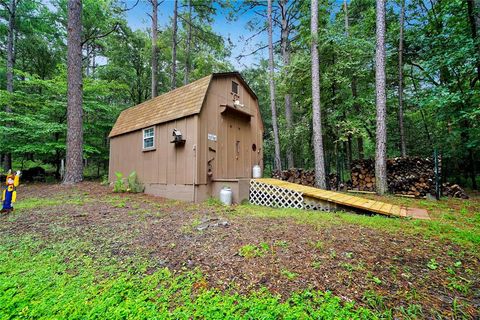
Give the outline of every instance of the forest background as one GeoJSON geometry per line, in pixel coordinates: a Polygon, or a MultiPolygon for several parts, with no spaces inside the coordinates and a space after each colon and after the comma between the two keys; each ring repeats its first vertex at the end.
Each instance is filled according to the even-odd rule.
{"type": "MultiPolygon", "coordinates": [[[[258,96],[265,127],[264,161],[267,175],[274,167],[275,148],[270,101],[267,34],[267,3],[262,1],[217,1],[188,0],[156,2],[160,23],[154,28],[152,18],[155,1],[84,0],[82,16],[83,114],[85,177],[99,177],[107,173],[109,152],[108,134],[119,113],[124,109],[151,98],[155,84],[158,95],[214,72],[239,70],[258,96]]],[[[477,188],[480,147],[480,42],[478,34],[480,23],[480,2],[476,0],[413,0],[405,2],[386,1],[386,32],[387,154],[389,158],[403,155],[429,157],[437,149],[443,157],[444,174],[463,185],[477,188]]],[[[3,168],[23,169],[40,165],[59,178],[61,161],[66,155],[67,121],[67,0],[1,0],[0,5],[0,144],[3,168]],[[9,78],[9,65],[14,72],[9,78]]],[[[376,13],[374,0],[321,1],[319,7],[319,30],[318,37],[323,144],[327,173],[340,171],[347,180],[351,159],[375,157],[376,83],[375,79],[376,13]]],[[[274,77],[281,167],[314,168],[312,114],[310,1],[281,1],[273,1],[272,14],[274,77]]]]}

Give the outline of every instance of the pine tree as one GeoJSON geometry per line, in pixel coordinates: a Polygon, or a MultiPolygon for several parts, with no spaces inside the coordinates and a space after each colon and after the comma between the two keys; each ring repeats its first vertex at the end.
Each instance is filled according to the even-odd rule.
{"type": "Polygon", "coordinates": [[[318,0],[311,0],[311,57],[312,61],[311,65],[312,79],[312,93],[313,111],[312,115],[313,119],[313,138],[315,167],[315,185],[319,188],[326,189],[326,181],[325,166],[323,145],[322,130],[320,95],[320,73],[319,64],[318,41],[318,0]]]}
{"type": "Polygon", "coordinates": [[[67,135],[66,158],[66,170],[64,180],[65,184],[77,183],[83,180],[83,112],[82,105],[83,101],[82,92],[82,42],[81,38],[82,28],[82,5],[81,0],[68,0],[68,19],[67,34],[68,38],[67,43],[67,75],[68,79],[67,106],[67,135]]]}
{"type": "MultiPolygon", "coordinates": [[[[8,25],[7,48],[7,57],[6,80],[7,80],[6,87],[8,93],[13,93],[14,89],[14,85],[13,81],[14,73],[15,59],[14,44],[15,24],[16,14],[17,0],[10,0],[9,4],[5,6],[7,10],[8,14],[8,25]]],[[[5,171],[12,169],[12,156],[10,152],[7,152],[4,156],[4,167],[5,171]]],[[[12,108],[8,104],[5,108],[6,113],[12,113],[12,108]]]]}
{"type": "Polygon", "coordinates": [[[177,30],[178,8],[178,0],[174,0],[174,13],[173,17],[172,38],[172,60],[171,81],[171,89],[175,89],[176,87],[176,64],[177,56],[176,58],[177,50],[177,30]]]}
{"type": "Polygon", "coordinates": [[[152,31],[151,29],[152,35],[152,47],[151,70],[151,98],[158,96],[158,43],[157,45],[158,39],[158,0],[151,0],[152,10],[152,31]]]}
{"type": "MultiPolygon", "coordinates": [[[[357,79],[356,75],[353,72],[351,80],[351,89],[353,101],[354,112],[358,115],[360,112],[360,106],[358,102],[357,79]]],[[[347,0],[344,0],[344,14],[345,34],[347,38],[350,37],[349,28],[349,20],[347,0]]],[[[361,135],[357,135],[357,140],[358,158],[363,160],[364,155],[363,138],[361,135]]],[[[348,168],[350,164],[347,164],[348,168]]],[[[350,148],[349,147],[351,153],[351,146],[350,148]]],[[[351,160],[351,155],[350,158],[351,160]]]]}
{"type": "Polygon", "coordinates": [[[273,45],[272,34],[272,27],[273,23],[272,16],[272,0],[268,0],[267,13],[268,26],[269,56],[269,75],[270,95],[270,99],[272,118],[272,123],[274,138],[275,157],[274,162],[276,170],[282,170],[280,151],[279,131],[278,130],[277,115],[275,97],[274,65],[273,45]]]}
{"type": "Polygon", "coordinates": [[[398,59],[399,77],[398,90],[399,108],[398,113],[399,123],[400,137],[401,153],[402,157],[407,157],[406,146],[406,141],[404,127],[404,114],[403,107],[404,109],[403,88],[404,84],[403,75],[403,58],[404,48],[403,50],[404,42],[404,29],[405,7],[405,0],[401,0],[401,8],[399,22],[399,28],[400,26],[399,35],[399,44],[398,59]]]}
{"type": "Polygon", "coordinates": [[[185,64],[184,85],[188,84],[189,83],[189,79],[191,68],[191,61],[190,57],[191,53],[192,31],[192,15],[193,11],[192,0],[188,0],[187,4],[188,8],[188,17],[187,36],[186,43],[185,64]]]}
{"type": "MultiPolygon", "coordinates": [[[[291,4],[289,8],[287,5],[287,0],[280,0],[279,4],[281,16],[281,51],[283,63],[285,69],[285,73],[287,73],[286,69],[287,70],[290,63],[290,33],[294,17],[295,13],[295,3],[291,4]],[[292,8],[294,12],[292,14],[292,8]]],[[[285,106],[285,118],[288,132],[291,133],[293,126],[292,98],[291,94],[287,91],[284,96],[285,106]]],[[[293,153],[291,144],[287,144],[287,167],[292,168],[295,166],[293,153]]]]}
{"type": "Polygon", "coordinates": [[[376,187],[377,193],[382,195],[387,192],[386,150],[387,145],[386,110],[386,77],[385,62],[386,58],[385,43],[386,24],[385,23],[385,0],[376,0],[376,62],[375,60],[376,72],[376,146],[375,167],[376,187]]]}

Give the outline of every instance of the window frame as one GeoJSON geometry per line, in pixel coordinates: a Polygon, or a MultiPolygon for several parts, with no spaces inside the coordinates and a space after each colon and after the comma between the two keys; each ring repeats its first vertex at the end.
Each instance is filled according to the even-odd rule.
{"type": "Polygon", "coordinates": [[[151,126],[153,127],[144,128],[142,131],[142,150],[144,151],[148,151],[155,150],[155,126],[151,126]],[[146,147],[145,146],[145,140],[152,138],[152,146],[146,147]],[[153,131],[153,135],[149,136],[146,137],[145,134],[147,130],[149,130],[152,129],[153,131]]]}
{"type": "Polygon", "coordinates": [[[239,83],[236,82],[232,80],[232,83],[231,92],[236,95],[239,96],[239,83]],[[234,89],[234,86],[236,86],[236,91],[238,92],[236,92],[232,89],[234,89]]]}

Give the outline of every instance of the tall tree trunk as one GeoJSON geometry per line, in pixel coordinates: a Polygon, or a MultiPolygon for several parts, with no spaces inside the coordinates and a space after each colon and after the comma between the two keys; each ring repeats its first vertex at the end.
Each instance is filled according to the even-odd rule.
{"type": "Polygon", "coordinates": [[[177,56],[176,58],[177,42],[177,26],[178,4],[178,0],[174,0],[174,14],[173,18],[172,37],[172,60],[171,89],[175,89],[176,87],[176,64],[177,56]]]}
{"type": "MultiPolygon", "coordinates": [[[[354,109],[357,115],[359,115],[361,111],[360,106],[358,102],[357,83],[357,80],[355,76],[354,77],[353,75],[351,84],[352,96],[354,101],[353,104],[354,109]]],[[[360,136],[357,136],[357,140],[358,158],[363,160],[364,156],[364,144],[362,135],[358,135],[360,136]]]]}
{"type": "MultiPolygon", "coordinates": [[[[358,102],[357,84],[357,80],[354,72],[352,72],[351,87],[353,102],[354,111],[358,116],[360,113],[360,106],[358,102]]],[[[344,16],[345,34],[348,39],[349,35],[349,22],[348,7],[347,2],[348,1],[344,0],[343,7],[344,5],[344,11],[345,15],[344,16]]],[[[363,159],[364,155],[363,138],[360,134],[357,138],[358,159],[363,159]]],[[[350,154],[350,160],[353,158],[350,154]]],[[[352,148],[350,146],[350,153],[352,148]]]]}
{"type": "Polygon", "coordinates": [[[274,162],[276,170],[282,170],[280,151],[279,131],[278,130],[277,115],[275,97],[274,67],[274,62],[272,32],[272,0],[268,0],[267,15],[268,24],[269,58],[269,76],[270,96],[270,100],[272,117],[272,121],[274,140],[275,155],[274,162]]]}
{"type": "Polygon", "coordinates": [[[152,49],[151,72],[151,98],[158,96],[158,37],[158,0],[151,0],[152,8],[152,49]]]}
{"type": "MultiPolygon", "coordinates": [[[[477,81],[480,81],[480,42],[478,38],[478,30],[480,27],[480,0],[467,0],[467,8],[468,18],[470,26],[472,39],[476,45],[477,52],[476,59],[476,66],[477,72],[476,79],[471,81],[471,89],[475,89],[475,85],[477,81]]],[[[475,156],[474,151],[472,147],[467,147],[468,151],[469,173],[472,183],[472,189],[478,190],[478,186],[476,180],[475,156]]],[[[464,120],[463,130],[465,130],[466,140],[470,139],[469,131],[467,131],[471,128],[470,121],[467,119],[464,120]]],[[[472,100],[469,98],[470,102],[472,100]]]]}
{"type": "Polygon", "coordinates": [[[402,157],[407,157],[406,146],[406,141],[404,127],[404,120],[403,109],[404,105],[403,96],[403,81],[404,83],[403,76],[403,46],[404,38],[403,34],[404,30],[405,5],[405,0],[401,0],[401,5],[400,18],[399,25],[400,23],[399,40],[399,50],[398,54],[399,72],[398,95],[399,103],[399,110],[398,110],[400,137],[401,153],[402,157]]]}
{"type": "Polygon", "coordinates": [[[188,24],[186,44],[186,51],[185,66],[184,85],[188,84],[189,83],[190,65],[191,44],[192,36],[192,1],[188,0],[188,7],[189,11],[188,18],[188,24]]]}
{"type": "MultiPolygon", "coordinates": [[[[420,108],[420,113],[422,118],[423,126],[424,124],[425,133],[428,143],[431,146],[433,146],[433,142],[434,143],[431,137],[428,127],[429,127],[425,117],[424,111],[420,108]]],[[[413,65],[410,70],[412,82],[414,89],[415,96],[416,95],[418,95],[418,89],[416,84],[415,79],[413,75],[413,65]]]]}
{"type": "Polygon", "coordinates": [[[352,148],[353,150],[352,143],[352,136],[349,134],[347,138],[347,162],[346,167],[349,172],[351,168],[351,164],[353,159],[353,155],[352,148]]]}
{"type": "Polygon", "coordinates": [[[92,73],[92,77],[95,78],[96,64],[96,55],[95,50],[93,50],[92,55],[92,62],[91,67],[92,73]]]}
{"type": "Polygon", "coordinates": [[[85,50],[86,54],[85,57],[86,61],[85,74],[87,78],[90,76],[90,56],[89,45],[87,42],[85,45],[85,50]]]}
{"type": "MultiPolygon", "coordinates": [[[[281,11],[281,44],[282,58],[285,70],[285,74],[290,62],[290,50],[289,37],[290,27],[287,20],[287,0],[280,0],[279,4],[281,11]]],[[[290,136],[293,126],[293,115],[292,111],[291,94],[287,92],[284,97],[285,103],[285,115],[288,132],[290,136]]],[[[292,168],[295,166],[294,161],[294,157],[291,144],[287,144],[287,164],[288,168],[292,168]]]]}
{"type": "Polygon", "coordinates": [[[472,39],[476,45],[475,44],[477,54],[476,61],[476,65],[477,73],[476,78],[471,84],[472,88],[474,87],[476,82],[480,80],[480,41],[477,39],[480,26],[480,0],[467,0],[467,8],[468,18],[470,26],[472,39]]]}
{"type": "MultiPolygon", "coordinates": [[[[17,0],[10,0],[9,4],[7,8],[8,14],[8,25],[7,48],[7,60],[6,81],[7,79],[6,88],[8,93],[13,93],[14,89],[14,85],[13,81],[14,73],[15,55],[14,48],[15,23],[16,13],[17,0]]],[[[12,169],[12,157],[10,152],[7,152],[4,156],[4,167],[5,171],[12,169]]],[[[12,113],[11,106],[7,104],[5,107],[5,112],[12,113]]]]}
{"type": "Polygon", "coordinates": [[[344,20],[345,30],[345,34],[348,38],[349,34],[349,24],[348,7],[347,2],[348,1],[344,0],[343,4],[344,10],[344,20]]]}
{"type": "Polygon", "coordinates": [[[66,158],[66,170],[64,180],[65,184],[77,183],[83,180],[83,124],[82,119],[83,115],[82,104],[82,46],[81,42],[82,22],[81,18],[82,14],[82,4],[81,0],[69,0],[68,2],[67,55],[67,73],[68,81],[67,104],[67,135],[66,158]]]}
{"type": "Polygon", "coordinates": [[[320,188],[326,189],[326,183],[325,164],[323,144],[320,97],[320,73],[319,64],[318,41],[318,0],[311,0],[311,53],[312,63],[311,67],[312,77],[312,101],[313,115],[312,113],[313,121],[313,140],[315,164],[315,185],[320,188]]]}
{"type": "Polygon", "coordinates": [[[376,0],[376,59],[375,64],[376,68],[375,72],[376,76],[376,149],[375,166],[376,188],[378,194],[383,194],[388,192],[386,162],[386,144],[387,140],[386,115],[386,77],[385,62],[386,58],[385,45],[385,35],[386,31],[385,16],[385,0],[376,0]]]}

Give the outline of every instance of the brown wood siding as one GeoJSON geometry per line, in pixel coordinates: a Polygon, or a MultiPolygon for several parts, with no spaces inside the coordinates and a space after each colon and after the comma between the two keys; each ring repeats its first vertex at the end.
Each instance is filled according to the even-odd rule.
{"type": "Polygon", "coordinates": [[[198,116],[195,115],[160,124],[155,126],[155,150],[147,151],[142,151],[143,135],[143,130],[139,130],[111,138],[110,143],[110,164],[109,173],[110,181],[114,181],[115,177],[114,173],[118,171],[123,173],[126,177],[131,171],[136,171],[141,182],[148,184],[156,184],[191,185],[193,182],[193,176],[195,159],[193,147],[197,142],[197,126],[198,116]],[[181,131],[186,141],[184,146],[176,146],[171,142],[173,129],[177,129],[181,131]]]}
{"type": "Polygon", "coordinates": [[[251,177],[252,166],[259,163],[263,168],[263,127],[259,111],[258,102],[235,76],[229,77],[220,77],[212,79],[203,108],[199,116],[199,142],[198,183],[205,184],[209,181],[207,174],[209,159],[216,158],[212,161],[213,175],[211,179],[226,179],[247,178],[251,177]],[[245,105],[244,110],[253,115],[249,121],[234,114],[222,115],[220,105],[233,105],[233,97],[231,93],[231,81],[239,83],[239,96],[240,103],[245,105]],[[217,135],[217,142],[208,140],[208,133],[217,135]],[[252,151],[252,144],[256,144],[257,151],[252,151]],[[236,144],[239,140],[239,152],[237,152],[236,144]]]}

